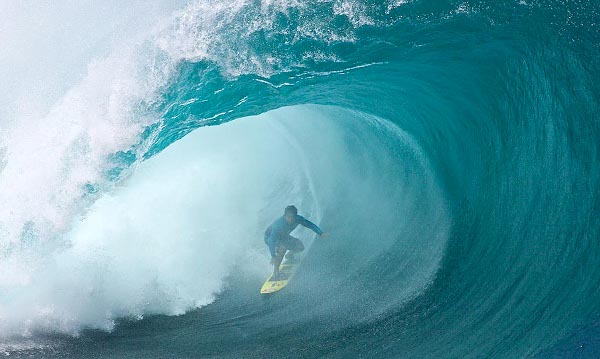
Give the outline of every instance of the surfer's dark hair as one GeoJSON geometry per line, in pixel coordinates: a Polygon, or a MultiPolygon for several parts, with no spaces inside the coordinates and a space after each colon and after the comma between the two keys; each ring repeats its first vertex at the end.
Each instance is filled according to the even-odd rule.
{"type": "Polygon", "coordinates": [[[296,207],[294,205],[290,205],[285,208],[284,214],[292,214],[297,215],[298,211],[296,207]]]}

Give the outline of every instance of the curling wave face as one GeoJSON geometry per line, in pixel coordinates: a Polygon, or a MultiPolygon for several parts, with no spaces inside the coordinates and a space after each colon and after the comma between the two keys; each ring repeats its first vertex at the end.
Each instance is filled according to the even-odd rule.
{"type": "MultiPolygon", "coordinates": [[[[0,330],[8,336],[45,332],[77,333],[87,327],[111,330],[116,318],[181,313],[213,302],[213,326],[200,325],[213,340],[217,332],[223,341],[210,342],[212,354],[256,356],[268,352],[271,328],[287,334],[285,354],[345,356],[358,353],[387,357],[533,356],[547,350],[598,312],[598,216],[599,60],[598,10],[591,5],[548,1],[528,4],[391,2],[368,4],[358,1],[278,2],[199,2],[165,15],[162,21],[122,51],[100,57],[38,123],[48,125],[39,128],[12,112],[0,139],[0,179],[2,202],[10,204],[0,211],[2,240],[0,330]],[[244,293],[247,280],[268,272],[260,232],[291,202],[338,236],[334,242],[315,242],[306,257],[307,275],[299,277],[294,295],[302,300],[265,308],[257,304],[214,300],[229,281],[231,293],[244,293]],[[225,318],[233,320],[253,334],[231,346],[225,318]],[[236,314],[245,307],[286,324],[286,328],[257,318],[252,325],[236,314]],[[313,281],[326,273],[330,280],[321,286],[313,281]],[[283,314],[291,308],[302,314],[290,318],[283,314]],[[307,289],[318,289],[318,298],[307,289]]],[[[193,353],[190,343],[177,342],[182,353],[193,353]]]]}

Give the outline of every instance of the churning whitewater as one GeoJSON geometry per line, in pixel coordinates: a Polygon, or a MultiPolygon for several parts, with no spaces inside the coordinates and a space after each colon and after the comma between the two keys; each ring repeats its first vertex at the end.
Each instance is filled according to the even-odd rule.
{"type": "Polygon", "coordinates": [[[270,357],[327,358],[596,357],[600,354],[598,323],[600,311],[600,187],[600,12],[595,1],[423,1],[419,0],[219,1],[157,1],[150,5],[138,0],[48,4],[7,1],[0,5],[0,77],[0,353],[17,358],[259,358],[270,357]],[[258,291],[272,270],[269,251],[263,241],[264,230],[290,204],[332,235],[323,239],[300,227],[294,233],[306,246],[298,273],[285,290],[267,298],[258,291]]]}

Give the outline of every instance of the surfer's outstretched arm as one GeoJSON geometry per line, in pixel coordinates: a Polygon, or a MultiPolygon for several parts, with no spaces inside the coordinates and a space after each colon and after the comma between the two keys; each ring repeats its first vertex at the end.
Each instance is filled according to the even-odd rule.
{"type": "Polygon", "coordinates": [[[328,235],[322,231],[318,226],[307,219],[301,216],[297,216],[299,217],[299,219],[298,223],[305,227],[310,229],[319,235],[325,237],[328,235]]]}

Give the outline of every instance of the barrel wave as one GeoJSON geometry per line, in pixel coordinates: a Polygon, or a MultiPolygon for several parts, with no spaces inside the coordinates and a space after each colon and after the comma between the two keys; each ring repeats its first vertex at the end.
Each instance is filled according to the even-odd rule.
{"type": "Polygon", "coordinates": [[[600,354],[598,339],[600,228],[600,40],[598,7],[590,1],[344,1],[236,1],[218,1],[86,4],[76,10],[63,3],[52,8],[23,4],[5,4],[7,54],[1,61],[5,78],[0,139],[0,348],[3,353],[14,357],[190,358],[330,357],[334,358],[595,357],[600,354]],[[285,291],[266,298],[257,293],[271,269],[261,232],[291,203],[332,236],[318,239],[305,229],[294,232],[308,245],[299,273],[285,291]],[[57,52],[47,40],[26,32],[16,24],[41,26],[72,52],[57,52]],[[107,21],[90,21],[100,13],[107,21]]]}

